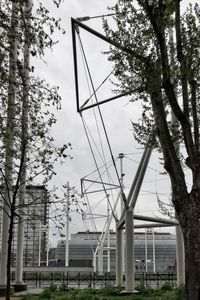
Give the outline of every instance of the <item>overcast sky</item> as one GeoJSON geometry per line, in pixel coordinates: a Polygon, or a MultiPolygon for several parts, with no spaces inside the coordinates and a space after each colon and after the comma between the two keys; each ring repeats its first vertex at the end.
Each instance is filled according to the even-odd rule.
{"type": "MultiPolygon", "coordinates": [[[[45,59],[47,63],[39,63],[37,71],[39,72],[40,76],[45,78],[48,82],[59,86],[62,99],[62,110],[57,113],[58,122],[52,133],[56,139],[56,143],[60,145],[67,142],[71,142],[73,149],[70,153],[74,159],[66,161],[65,165],[57,169],[57,175],[54,179],[55,184],[65,184],[68,180],[71,186],[75,186],[80,192],[80,179],[88,174],[96,168],[93,160],[79,114],[76,111],[76,106],[71,34],[71,17],[75,18],[80,17],[88,16],[92,17],[109,13],[107,6],[115,3],[114,0],[105,1],[93,0],[67,0],[62,3],[59,9],[54,8],[50,5],[49,1],[45,0],[52,12],[54,14],[62,19],[62,23],[66,31],[65,35],[58,34],[59,43],[55,46],[53,51],[48,52],[45,59]]],[[[117,157],[120,152],[127,154],[124,160],[124,181],[127,192],[132,182],[143,150],[141,146],[137,145],[133,138],[131,127],[131,121],[137,121],[140,111],[140,105],[137,103],[129,103],[127,99],[123,98],[101,106],[102,113],[114,156],[117,157]]],[[[165,176],[160,175],[158,171],[162,169],[159,165],[158,155],[153,152],[144,181],[138,203],[135,212],[158,215],[157,198],[156,194],[160,195],[161,200],[166,201],[170,198],[170,194],[169,179],[165,176]]],[[[106,77],[112,69],[112,65],[106,61],[106,56],[101,53],[108,49],[106,43],[102,42],[98,39],[81,31],[82,40],[94,82],[96,88],[106,77]]],[[[82,61],[79,54],[80,96],[82,103],[86,100],[90,93],[87,86],[87,82],[82,61]]],[[[100,147],[97,137],[97,132],[94,114],[92,110],[83,113],[83,116],[98,147],[100,147]]],[[[106,200],[104,200],[100,194],[90,196],[91,205],[96,207],[96,212],[104,214],[106,210],[106,200]]],[[[72,214],[72,220],[70,224],[70,232],[74,233],[79,230],[85,230],[80,215],[72,214]]],[[[106,97],[113,96],[113,85],[108,81],[98,94],[99,99],[105,99],[106,97]]],[[[101,19],[95,19],[84,23],[97,30],[101,30],[102,23],[101,19]]],[[[110,162],[110,158],[103,133],[101,133],[105,149],[106,160],[110,162]]],[[[97,219],[97,229],[101,230],[105,219],[97,219]]],[[[97,154],[96,155],[98,162],[100,161],[97,154]]],[[[113,195],[113,202],[116,195],[113,195]]],[[[119,164],[117,161],[117,166],[119,169],[119,164]]],[[[112,179],[116,182],[116,178],[112,179]]]]}

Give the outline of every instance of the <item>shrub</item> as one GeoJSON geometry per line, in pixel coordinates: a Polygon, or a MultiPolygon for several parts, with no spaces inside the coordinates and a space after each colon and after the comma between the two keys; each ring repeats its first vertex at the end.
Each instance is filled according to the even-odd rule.
{"type": "Polygon", "coordinates": [[[41,294],[39,295],[39,299],[51,299],[53,297],[53,293],[50,288],[45,288],[41,294]]]}
{"type": "Polygon", "coordinates": [[[122,292],[123,288],[122,286],[116,286],[108,285],[100,289],[100,293],[106,296],[110,296],[119,294],[121,290],[122,292]]]}
{"type": "Polygon", "coordinates": [[[173,290],[173,287],[170,282],[166,281],[162,286],[161,289],[166,291],[170,291],[173,290]]]}
{"type": "Polygon", "coordinates": [[[48,289],[53,293],[57,291],[57,286],[55,284],[51,284],[49,288],[48,289]]]}
{"type": "Polygon", "coordinates": [[[23,300],[35,300],[36,297],[35,296],[28,293],[29,294],[24,295],[22,299],[23,300]]]}
{"type": "Polygon", "coordinates": [[[59,291],[68,291],[72,289],[68,287],[67,284],[64,283],[59,286],[59,291]]]}

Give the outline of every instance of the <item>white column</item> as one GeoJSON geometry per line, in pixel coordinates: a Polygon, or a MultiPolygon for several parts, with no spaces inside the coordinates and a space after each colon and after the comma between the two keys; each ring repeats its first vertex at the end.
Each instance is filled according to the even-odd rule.
{"type": "Polygon", "coordinates": [[[122,285],[123,283],[123,265],[124,253],[123,248],[124,244],[123,235],[123,230],[117,228],[117,225],[116,227],[116,285],[122,285]]]}
{"type": "Polygon", "coordinates": [[[65,253],[65,267],[68,267],[69,265],[69,203],[70,191],[69,182],[67,182],[67,195],[66,212],[66,236],[65,253]]]}
{"type": "Polygon", "coordinates": [[[148,263],[147,262],[148,258],[148,254],[147,241],[147,230],[145,227],[145,270],[147,274],[148,270],[148,263]]]}
{"type": "Polygon", "coordinates": [[[131,210],[126,210],[125,215],[125,229],[126,235],[125,239],[126,243],[126,263],[125,267],[126,281],[126,291],[129,292],[133,292],[134,290],[134,238],[133,233],[134,235],[133,228],[133,211],[131,210]]]}
{"type": "MultiPolygon", "coordinates": [[[[16,278],[15,283],[17,284],[21,284],[23,281],[22,277],[23,271],[23,258],[24,240],[24,231],[23,220],[23,216],[22,219],[20,217],[20,223],[18,225],[17,242],[17,247],[16,264],[16,278]]],[[[28,240],[28,237],[27,238],[28,240]]]]}
{"type": "Polygon", "coordinates": [[[47,236],[47,250],[46,261],[46,265],[48,268],[49,264],[49,229],[48,227],[47,236]]]}
{"type": "MultiPolygon", "coordinates": [[[[121,185],[122,189],[121,194],[121,216],[122,216],[124,209],[125,205],[124,207],[124,201],[123,197],[122,192],[124,192],[124,184],[123,179],[124,175],[123,170],[123,161],[124,155],[123,153],[119,153],[120,165],[121,181],[121,185]]],[[[122,254],[121,253],[122,257],[122,261],[120,262],[122,265],[122,271],[124,275],[125,271],[125,260],[124,245],[125,241],[124,240],[124,230],[120,230],[122,231],[121,234],[121,240],[122,238],[121,244],[122,242],[121,248],[120,250],[122,254]]]]}
{"type": "Polygon", "coordinates": [[[98,251],[98,275],[103,275],[103,248],[100,244],[98,251]]]}
{"type": "Polygon", "coordinates": [[[110,273],[110,230],[109,228],[107,235],[107,249],[108,247],[107,254],[107,272],[110,273]]]}
{"type": "Polygon", "coordinates": [[[185,283],[185,259],[184,246],[184,242],[182,232],[180,226],[176,226],[176,252],[177,270],[177,286],[181,286],[180,285],[185,283]]]}
{"type": "Polygon", "coordinates": [[[97,251],[93,252],[93,268],[95,274],[97,272],[97,268],[96,257],[96,252],[97,251]]]}
{"type": "Polygon", "coordinates": [[[156,262],[155,247],[155,239],[154,228],[152,228],[152,242],[153,246],[152,244],[153,248],[153,273],[156,273],[156,262]]]}
{"type": "Polygon", "coordinates": [[[42,227],[40,222],[39,226],[39,230],[38,245],[38,265],[40,268],[41,262],[41,241],[42,227]]]}

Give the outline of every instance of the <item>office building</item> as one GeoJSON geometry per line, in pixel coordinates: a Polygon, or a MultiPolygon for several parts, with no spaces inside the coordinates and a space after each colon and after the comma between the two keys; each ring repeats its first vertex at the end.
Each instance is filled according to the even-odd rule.
{"type": "MultiPolygon", "coordinates": [[[[25,204],[23,208],[24,226],[24,252],[23,256],[24,266],[31,266],[46,265],[48,246],[48,240],[49,218],[49,199],[47,189],[43,186],[32,186],[30,185],[26,187],[26,191],[25,204]]],[[[12,266],[15,266],[16,260],[17,234],[17,230],[18,220],[19,219],[15,218],[14,232],[14,236],[12,244],[12,257],[11,262],[12,266]]],[[[1,242],[2,228],[2,218],[3,212],[1,208],[0,213],[0,240],[1,242]]],[[[0,243],[1,247],[4,246],[0,243]]],[[[1,197],[1,203],[3,200],[1,197]]]]}
{"type": "MultiPolygon", "coordinates": [[[[134,232],[134,249],[135,271],[138,272],[172,272],[176,271],[176,242],[175,235],[168,233],[162,232],[145,231],[147,232],[134,232]]],[[[88,231],[84,232],[80,232],[71,235],[71,239],[69,242],[69,266],[74,267],[72,266],[88,267],[93,265],[93,260],[95,251],[101,232],[93,232],[88,231]]],[[[110,230],[110,272],[114,274],[116,263],[116,233],[110,230]]],[[[64,266],[65,264],[65,240],[60,240],[57,245],[55,257],[56,259],[57,265],[64,266]]],[[[109,270],[108,265],[108,258],[107,239],[106,237],[103,247],[103,271],[106,272],[109,270]]],[[[98,270],[98,254],[96,260],[97,272],[98,270]]]]}

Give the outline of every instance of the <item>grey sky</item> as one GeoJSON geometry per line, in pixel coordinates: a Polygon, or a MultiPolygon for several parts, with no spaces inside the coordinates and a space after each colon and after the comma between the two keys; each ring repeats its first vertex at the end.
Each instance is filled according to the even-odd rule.
{"type": "MultiPolygon", "coordinates": [[[[94,170],[95,168],[83,128],[80,117],[76,111],[73,65],[70,17],[96,16],[108,13],[107,6],[115,3],[114,0],[105,1],[93,0],[65,0],[57,11],[48,1],[44,0],[48,5],[54,14],[62,19],[62,23],[66,30],[66,34],[58,36],[59,42],[54,48],[53,52],[48,51],[45,59],[47,64],[40,62],[38,65],[38,71],[42,77],[52,84],[59,85],[62,98],[62,110],[57,113],[58,122],[55,128],[52,132],[58,144],[64,143],[68,141],[72,143],[73,149],[70,154],[74,157],[73,160],[67,160],[64,166],[58,168],[58,173],[54,180],[54,184],[65,184],[68,180],[71,185],[80,189],[80,178],[94,170]]],[[[115,158],[120,152],[127,153],[134,153],[138,152],[141,154],[129,155],[124,161],[125,185],[130,186],[132,180],[138,164],[134,161],[139,161],[142,151],[141,147],[136,144],[133,138],[131,130],[131,120],[137,121],[140,110],[140,105],[128,103],[127,99],[122,99],[103,105],[102,110],[113,152],[115,158]]],[[[170,189],[169,188],[169,179],[160,175],[156,170],[160,169],[157,154],[153,153],[144,182],[140,198],[137,207],[137,212],[147,212],[157,216],[156,193],[160,194],[161,199],[168,201],[170,189]]],[[[93,76],[95,87],[106,77],[112,68],[101,51],[106,49],[105,43],[91,37],[83,34],[83,42],[93,76]]],[[[73,214],[70,226],[71,233],[84,228],[79,215],[73,214]]],[[[80,68],[80,76],[81,98],[86,99],[89,94],[87,89],[85,76],[82,68],[80,68]]],[[[91,130],[96,137],[94,117],[91,112],[86,112],[84,116],[91,130]]],[[[111,84],[107,84],[100,94],[100,99],[113,94],[111,84]]],[[[101,19],[90,21],[86,23],[97,30],[101,29],[101,19]]],[[[98,211],[105,210],[106,203],[102,202],[97,208],[98,211]]],[[[98,229],[101,230],[103,220],[98,220],[99,225],[98,229]]],[[[99,202],[98,196],[90,201],[99,202]]],[[[106,160],[110,160],[109,155],[106,160]]]]}

